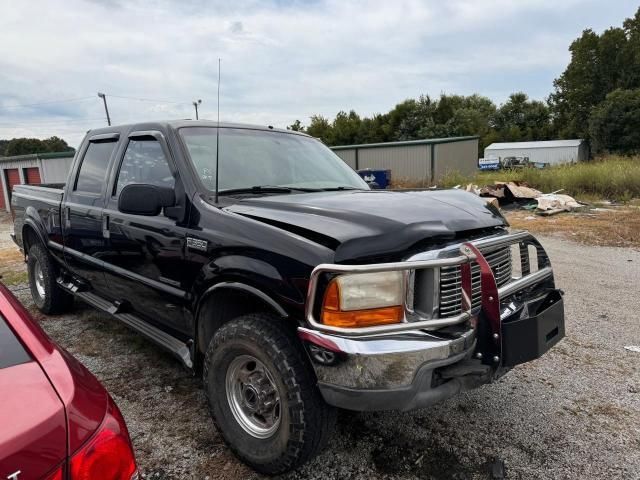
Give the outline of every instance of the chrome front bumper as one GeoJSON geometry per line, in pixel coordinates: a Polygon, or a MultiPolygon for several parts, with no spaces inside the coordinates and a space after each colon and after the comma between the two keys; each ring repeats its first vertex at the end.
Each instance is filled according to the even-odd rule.
{"type": "Polygon", "coordinates": [[[456,246],[461,255],[451,256],[451,248],[446,249],[449,256],[389,264],[367,265],[320,265],[314,270],[309,291],[306,327],[299,327],[298,334],[306,347],[315,370],[321,392],[327,402],[338,407],[356,410],[408,410],[427,406],[465,390],[488,382],[507,371],[512,365],[537,358],[564,336],[564,321],[561,294],[553,288],[553,274],[546,255],[537,242],[526,231],[498,236],[456,246]],[[419,319],[398,324],[358,329],[330,327],[316,321],[314,307],[320,275],[324,273],[367,272],[429,268],[467,263],[476,260],[483,267],[482,308],[478,311],[468,310],[453,318],[419,319]],[[538,271],[530,272],[527,264],[522,266],[523,276],[499,288],[477,246],[491,244],[525,244],[534,241],[538,248],[538,271]],[[503,361],[503,353],[514,359],[514,350],[520,351],[532,346],[530,354],[520,361],[503,361]],[[547,312],[554,301],[553,314],[547,312]],[[508,338],[509,345],[505,345],[503,337],[508,338]]]}
{"type": "Polygon", "coordinates": [[[356,339],[325,334],[301,327],[298,332],[299,337],[313,345],[323,347],[317,351],[314,346],[310,349],[318,380],[321,384],[341,385],[347,388],[360,389],[389,389],[405,387],[411,384],[415,377],[417,371],[425,365],[434,368],[444,366],[461,360],[470,355],[475,346],[476,332],[471,329],[453,339],[446,339],[433,334],[417,330],[363,339],[356,339]],[[327,355],[327,351],[335,354],[335,362],[330,358],[314,357],[321,354],[327,355]]]}
{"type": "MultiPolygon", "coordinates": [[[[307,346],[316,374],[320,391],[327,403],[341,408],[359,411],[408,410],[427,406],[451,396],[464,388],[460,382],[449,382],[442,387],[432,388],[434,370],[471,361],[471,357],[476,346],[476,333],[472,328],[455,338],[447,339],[418,330],[387,334],[377,338],[348,338],[327,334],[300,327],[297,333],[307,346]]],[[[476,373],[488,374],[490,370],[477,363],[476,373]]],[[[478,384],[490,381],[490,376],[484,375],[478,384]]]]}

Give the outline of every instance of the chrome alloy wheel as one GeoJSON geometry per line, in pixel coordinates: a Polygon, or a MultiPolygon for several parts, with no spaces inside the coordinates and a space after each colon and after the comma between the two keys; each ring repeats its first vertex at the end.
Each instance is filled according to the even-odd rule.
{"type": "Polygon", "coordinates": [[[263,363],[251,355],[241,355],[233,360],[228,366],[225,383],[227,400],[235,419],[245,431],[254,437],[262,439],[272,436],[278,428],[281,422],[281,413],[280,394],[271,373],[263,363]]]}
{"type": "Polygon", "coordinates": [[[41,299],[45,300],[45,286],[44,275],[42,269],[38,260],[36,260],[34,264],[34,268],[33,273],[37,292],[41,299]]]}

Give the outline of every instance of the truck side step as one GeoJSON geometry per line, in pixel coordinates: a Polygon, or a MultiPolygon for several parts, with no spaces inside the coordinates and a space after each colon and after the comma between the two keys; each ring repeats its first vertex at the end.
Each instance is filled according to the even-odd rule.
{"type": "Polygon", "coordinates": [[[189,369],[193,368],[189,345],[181,341],[130,313],[122,313],[122,304],[115,304],[91,292],[75,292],[76,296],[96,308],[111,314],[115,318],[160,346],[167,350],[179,359],[189,369]]]}
{"type": "Polygon", "coordinates": [[[67,290],[75,294],[79,292],[83,292],[89,289],[89,286],[85,283],[76,280],[68,276],[64,277],[59,277],[57,280],[58,285],[67,290]]]}

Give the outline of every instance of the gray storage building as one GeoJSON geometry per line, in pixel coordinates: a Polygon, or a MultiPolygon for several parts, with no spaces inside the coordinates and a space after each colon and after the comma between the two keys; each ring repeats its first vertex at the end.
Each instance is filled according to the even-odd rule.
{"type": "Polygon", "coordinates": [[[485,148],[484,153],[485,158],[493,157],[501,160],[507,157],[528,157],[530,162],[547,164],[551,165],[589,160],[589,149],[588,144],[585,140],[579,139],[571,139],[569,140],[535,141],[525,142],[493,143],[485,148]]]}
{"type": "Polygon", "coordinates": [[[355,170],[366,169],[390,169],[392,182],[401,182],[409,186],[426,186],[436,181],[448,172],[456,171],[464,175],[472,175],[477,171],[478,149],[479,136],[466,136],[434,139],[339,146],[331,147],[334,152],[355,170]]]}
{"type": "Polygon", "coordinates": [[[62,183],[66,182],[67,175],[70,169],[75,153],[71,152],[62,152],[0,157],[0,209],[10,210],[11,191],[14,185],[21,184],[62,183]]]}

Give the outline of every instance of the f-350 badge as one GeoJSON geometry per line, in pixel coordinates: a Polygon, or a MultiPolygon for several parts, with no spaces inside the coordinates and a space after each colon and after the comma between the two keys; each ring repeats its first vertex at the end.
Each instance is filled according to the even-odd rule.
{"type": "Polygon", "coordinates": [[[198,239],[190,237],[187,237],[187,248],[189,248],[195,250],[203,251],[207,251],[208,242],[206,240],[198,239]]]}

